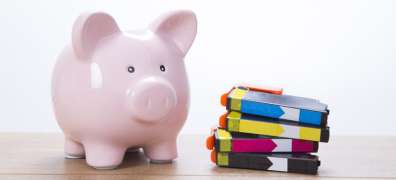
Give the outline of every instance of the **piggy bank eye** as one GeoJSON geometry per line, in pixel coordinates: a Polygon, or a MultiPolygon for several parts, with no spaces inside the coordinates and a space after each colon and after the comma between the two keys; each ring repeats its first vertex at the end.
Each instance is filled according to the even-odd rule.
{"type": "Polygon", "coordinates": [[[160,69],[162,72],[166,72],[164,71],[166,70],[164,65],[160,65],[160,69]]]}
{"type": "Polygon", "coordinates": [[[128,66],[127,70],[128,70],[129,73],[134,73],[135,72],[135,68],[132,66],[128,66]]]}

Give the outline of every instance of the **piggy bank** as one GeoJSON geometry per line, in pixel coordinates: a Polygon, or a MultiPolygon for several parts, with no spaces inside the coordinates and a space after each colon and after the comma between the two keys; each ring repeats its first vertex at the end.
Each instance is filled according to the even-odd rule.
{"type": "Polygon", "coordinates": [[[188,114],[189,102],[189,86],[184,61],[185,56],[191,46],[197,31],[197,24],[195,14],[189,11],[174,11],[161,16],[145,29],[134,31],[121,31],[113,17],[103,12],[86,13],[79,16],[73,26],[71,44],[65,47],[59,56],[53,72],[52,83],[52,97],[55,114],[58,123],[64,133],[65,139],[64,149],[66,158],[85,158],[88,165],[98,169],[112,169],[121,164],[125,153],[129,149],[143,149],[145,155],[151,162],[158,163],[172,162],[177,156],[177,147],[176,142],[178,134],[184,124],[188,114]]]}

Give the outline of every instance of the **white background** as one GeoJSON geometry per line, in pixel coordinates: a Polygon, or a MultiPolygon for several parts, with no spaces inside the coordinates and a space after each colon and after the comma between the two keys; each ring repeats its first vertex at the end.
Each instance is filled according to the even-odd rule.
{"type": "Polygon", "coordinates": [[[58,53],[70,40],[70,30],[75,19],[81,12],[99,10],[106,11],[113,15],[123,29],[143,28],[161,13],[175,9],[190,9],[196,12],[198,19],[198,33],[195,43],[185,60],[191,83],[192,97],[191,109],[188,120],[182,133],[209,133],[210,127],[217,123],[218,116],[225,111],[219,104],[219,96],[237,82],[249,82],[283,87],[287,94],[316,98],[328,104],[331,110],[329,121],[332,134],[367,135],[396,135],[395,103],[396,99],[396,25],[395,2],[389,1],[257,1],[184,1],[96,1],[66,0],[68,1],[39,0],[29,1],[9,0],[0,2],[0,131],[33,131],[45,132],[60,131],[53,116],[50,94],[50,83],[52,68],[58,53]]]}

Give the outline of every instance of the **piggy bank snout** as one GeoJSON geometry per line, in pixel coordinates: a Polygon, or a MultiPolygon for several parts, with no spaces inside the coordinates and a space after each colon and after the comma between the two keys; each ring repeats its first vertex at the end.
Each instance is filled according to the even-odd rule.
{"type": "Polygon", "coordinates": [[[155,122],[160,121],[164,117],[176,106],[177,98],[175,90],[170,83],[163,79],[159,78],[155,78],[147,78],[139,82],[133,87],[130,89],[130,93],[128,95],[128,105],[131,112],[132,116],[138,120],[146,122],[155,122]]]}

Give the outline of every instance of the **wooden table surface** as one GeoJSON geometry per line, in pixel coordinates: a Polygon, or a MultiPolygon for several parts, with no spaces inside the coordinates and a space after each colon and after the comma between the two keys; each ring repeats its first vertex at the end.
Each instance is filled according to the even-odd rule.
{"type": "Polygon", "coordinates": [[[123,179],[228,179],[288,179],[318,179],[352,178],[359,179],[396,179],[396,137],[360,137],[344,136],[332,137],[329,144],[323,143],[319,145],[319,155],[321,162],[318,175],[309,175],[241,169],[221,168],[210,162],[210,153],[205,147],[205,135],[181,135],[179,139],[179,157],[174,163],[162,165],[148,163],[142,152],[128,153],[122,165],[117,170],[96,170],[86,165],[85,159],[72,160],[63,158],[63,134],[1,133],[0,133],[0,179],[123,179]]]}

